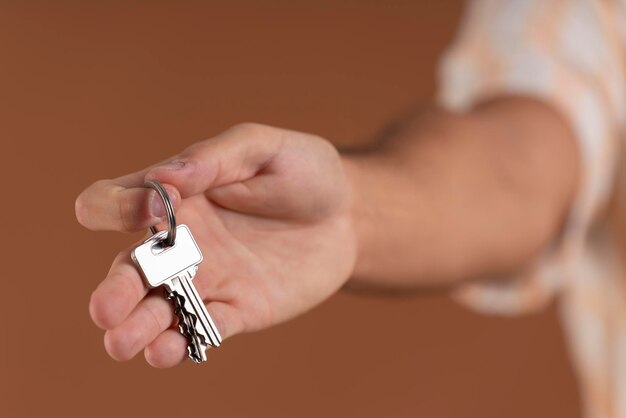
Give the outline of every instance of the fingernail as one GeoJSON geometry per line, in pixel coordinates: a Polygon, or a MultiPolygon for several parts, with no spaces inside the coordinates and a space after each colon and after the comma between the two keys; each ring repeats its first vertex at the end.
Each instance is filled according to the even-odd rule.
{"type": "Polygon", "coordinates": [[[163,218],[166,214],[166,210],[164,204],[158,195],[154,190],[150,190],[150,198],[149,207],[150,215],[157,218],[163,218]]]}
{"type": "Polygon", "coordinates": [[[162,165],[161,165],[154,168],[156,169],[179,170],[184,168],[186,166],[186,162],[184,160],[176,159],[178,160],[173,160],[162,165]]]}

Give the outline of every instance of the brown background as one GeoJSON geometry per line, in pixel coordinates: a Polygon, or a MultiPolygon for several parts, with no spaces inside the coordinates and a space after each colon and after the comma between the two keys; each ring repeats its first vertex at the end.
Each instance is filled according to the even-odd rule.
{"type": "Polygon", "coordinates": [[[390,299],[340,294],[312,312],[292,322],[261,333],[235,337],[210,355],[209,363],[199,368],[189,364],[170,370],[153,370],[139,357],[128,363],[116,363],[105,355],[101,331],[90,322],[87,309],[90,292],[104,276],[115,253],[137,238],[113,233],[94,233],[81,229],[74,219],[74,200],[80,190],[96,179],[121,175],[154,162],[240,121],[253,121],[317,133],[343,145],[367,142],[392,116],[414,103],[427,100],[433,94],[436,59],[451,37],[461,11],[461,2],[314,1],[126,2],[17,1],[0,3],[0,129],[2,145],[1,250],[2,270],[2,334],[0,350],[0,404],[2,417],[69,416],[170,416],[193,413],[199,416],[254,417],[571,417],[579,416],[579,402],[555,308],[519,319],[489,318],[472,314],[439,294],[390,299]]]}

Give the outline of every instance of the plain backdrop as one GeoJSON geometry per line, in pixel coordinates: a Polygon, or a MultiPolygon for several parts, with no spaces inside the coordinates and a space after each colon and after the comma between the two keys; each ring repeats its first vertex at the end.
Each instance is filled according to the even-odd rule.
{"type": "Polygon", "coordinates": [[[234,337],[209,355],[208,363],[200,367],[188,363],[170,370],[152,370],[140,356],[127,363],[116,363],[105,354],[101,331],[91,323],[87,307],[91,291],[103,279],[115,254],[139,237],[83,230],[74,219],[74,199],[82,189],[97,179],[118,176],[156,162],[238,122],[251,121],[316,133],[342,146],[367,143],[395,115],[414,104],[427,102],[435,93],[436,61],[451,39],[463,8],[460,1],[56,1],[0,1],[0,137],[2,142],[0,244],[2,290],[0,356],[0,417],[167,417],[178,416],[253,417],[457,417],[506,418],[575,417],[579,415],[578,389],[568,360],[556,307],[520,318],[481,317],[452,302],[444,292],[424,292],[404,297],[361,296],[341,293],[308,314],[267,331],[234,337]]]}

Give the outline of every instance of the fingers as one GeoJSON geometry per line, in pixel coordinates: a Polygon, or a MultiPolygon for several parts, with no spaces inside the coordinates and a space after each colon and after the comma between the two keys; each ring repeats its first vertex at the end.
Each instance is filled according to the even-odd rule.
{"type": "MultiPolygon", "coordinates": [[[[105,338],[105,346],[109,354],[116,360],[127,360],[135,356],[139,351],[145,347],[144,355],[148,363],[154,367],[161,368],[175,366],[187,358],[187,341],[178,331],[170,327],[174,318],[170,305],[157,302],[166,302],[162,299],[158,301],[152,301],[148,296],[145,307],[143,301],[131,317],[116,329],[108,332],[105,338]]],[[[220,302],[211,302],[206,306],[223,340],[241,331],[240,323],[237,319],[236,310],[230,305],[220,302]]],[[[153,296],[158,299],[157,295],[153,296]]]]}
{"type": "MultiPolygon", "coordinates": [[[[92,294],[89,308],[92,319],[100,327],[106,330],[105,337],[105,349],[112,358],[121,361],[129,360],[145,347],[150,346],[145,358],[156,367],[167,367],[178,363],[186,357],[186,344],[182,335],[182,350],[179,345],[169,331],[175,319],[171,304],[163,297],[160,289],[149,292],[142,279],[130,259],[130,250],[123,252],[115,259],[107,276],[92,294]]],[[[207,308],[223,339],[242,331],[242,324],[235,308],[226,303],[216,301],[208,304],[207,308]]]]}
{"type": "Polygon", "coordinates": [[[279,152],[286,136],[294,133],[282,129],[249,123],[237,125],[211,139],[193,145],[181,154],[158,165],[114,180],[99,180],[80,193],[75,203],[76,218],[84,226],[93,230],[137,231],[157,224],[164,220],[165,210],[161,201],[154,191],[143,187],[144,180],[155,179],[163,183],[175,207],[181,198],[203,193],[208,189],[250,179],[263,170],[268,168],[272,160],[279,152]]]}
{"type": "Polygon", "coordinates": [[[209,140],[198,143],[185,150],[177,159],[151,169],[146,174],[146,179],[156,179],[163,183],[171,184],[177,188],[183,198],[204,192],[211,188],[249,179],[267,167],[271,161],[278,153],[289,131],[255,124],[242,124],[234,127],[209,140]]]}
{"type": "Polygon", "coordinates": [[[126,250],[118,255],[114,261],[106,277],[98,286],[92,294],[89,306],[90,315],[95,324],[104,329],[112,329],[122,323],[135,308],[140,301],[144,298],[148,291],[142,279],[130,258],[130,250],[126,250]]]}
{"type": "Polygon", "coordinates": [[[150,294],[141,302],[137,306],[124,322],[115,328],[106,332],[105,337],[105,348],[111,357],[119,361],[126,361],[132,358],[147,345],[158,337],[161,333],[170,328],[174,320],[174,314],[172,308],[167,300],[162,297],[160,290],[150,294]]]}
{"type": "MultiPolygon", "coordinates": [[[[78,197],[75,203],[76,217],[80,224],[91,230],[111,230],[129,232],[144,229],[162,222],[165,218],[165,208],[161,200],[155,191],[143,187],[143,178],[136,176],[136,182],[129,184],[125,184],[119,180],[101,180],[96,182],[83,191],[78,197]]],[[[178,192],[173,186],[164,185],[175,208],[180,200],[178,192]]]]}
{"type": "Polygon", "coordinates": [[[166,368],[175,366],[183,362],[187,357],[187,340],[176,329],[167,329],[145,348],[144,352],[144,356],[147,362],[152,366],[158,368],[166,368]]]}

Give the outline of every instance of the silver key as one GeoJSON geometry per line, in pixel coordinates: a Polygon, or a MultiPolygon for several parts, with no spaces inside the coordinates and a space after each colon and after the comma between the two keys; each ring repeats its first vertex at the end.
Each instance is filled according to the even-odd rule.
{"type": "Polygon", "coordinates": [[[149,287],[153,288],[164,285],[169,297],[174,302],[174,308],[179,320],[179,330],[187,337],[189,356],[196,363],[206,361],[206,349],[208,345],[218,347],[221,343],[221,337],[201,298],[192,282],[203,257],[189,229],[186,225],[181,224],[176,227],[176,238],[173,246],[168,247],[163,244],[167,231],[158,232],[134,249],[131,256],[149,287]]]}

